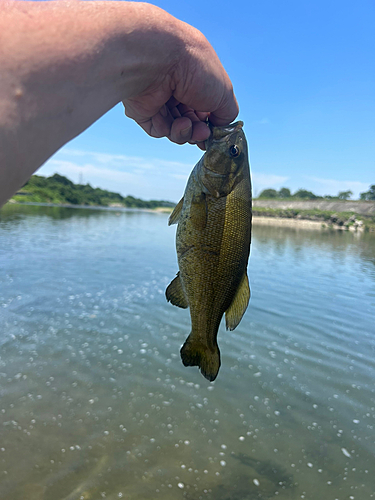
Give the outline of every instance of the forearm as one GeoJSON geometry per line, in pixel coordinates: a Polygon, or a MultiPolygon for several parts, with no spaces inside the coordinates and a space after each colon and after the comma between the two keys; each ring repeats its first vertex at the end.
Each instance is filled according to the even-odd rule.
{"type": "Polygon", "coordinates": [[[156,7],[146,4],[122,2],[39,2],[20,2],[0,3],[0,205],[25,183],[32,173],[65,143],[75,137],[116,104],[147,88],[158,72],[165,74],[179,57],[179,37],[175,19],[156,7]]]}

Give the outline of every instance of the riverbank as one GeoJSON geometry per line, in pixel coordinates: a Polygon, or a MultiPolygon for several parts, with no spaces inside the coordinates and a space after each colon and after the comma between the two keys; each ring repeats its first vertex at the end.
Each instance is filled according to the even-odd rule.
{"type": "Polygon", "coordinates": [[[314,212],[318,211],[321,213],[327,212],[332,213],[350,213],[365,216],[375,216],[375,201],[345,200],[329,200],[325,199],[311,200],[299,200],[287,198],[285,199],[253,199],[253,209],[262,209],[304,211],[308,210],[314,212]]]}
{"type": "Polygon", "coordinates": [[[52,177],[46,177],[33,175],[25,185],[13,196],[11,201],[17,202],[50,203],[55,205],[92,206],[137,208],[152,209],[159,207],[173,207],[175,203],[164,200],[145,200],[129,195],[124,197],[119,193],[112,192],[99,188],[94,188],[89,184],[75,184],[70,179],[55,173],[52,177]]]}
{"type": "MultiPolygon", "coordinates": [[[[372,208],[375,208],[375,202],[364,208],[369,215],[352,210],[344,211],[325,210],[312,207],[308,208],[310,202],[295,202],[295,207],[285,207],[282,203],[280,207],[275,206],[277,202],[273,202],[273,207],[269,207],[259,206],[259,200],[254,200],[253,205],[253,212],[254,222],[257,217],[259,223],[274,225],[281,225],[291,227],[305,227],[325,229],[350,230],[356,232],[375,232],[375,215],[372,215],[372,208]]],[[[264,201],[261,200],[263,206],[264,201]]]]}
{"type": "Polygon", "coordinates": [[[270,217],[258,216],[254,215],[252,221],[254,226],[255,225],[272,226],[282,228],[289,228],[320,231],[325,230],[330,230],[349,231],[361,233],[366,231],[364,226],[359,227],[349,226],[349,227],[323,223],[323,222],[308,220],[300,219],[296,219],[276,217],[270,217]]]}
{"type": "Polygon", "coordinates": [[[67,208],[80,209],[95,210],[114,211],[139,211],[155,213],[170,213],[173,211],[173,207],[159,207],[151,208],[129,207],[124,206],[116,203],[114,204],[109,204],[108,206],[100,205],[84,205],[64,203],[54,203],[32,202],[21,202],[11,199],[4,206],[4,207],[0,207],[0,210],[5,207],[9,206],[13,205],[30,206],[53,207],[67,208]]]}
{"type": "MultiPolygon", "coordinates": [[[[375,233],[375,216],[368,216],[352,212],[335,212],[331,210],[305,209],[282,209],[258,207],[258,200],[254,200],[253,205],[253,224],[302,229],[350,231],[359,233],[366,232],[375,233]]],[[[49,203],[25,202],[22,203],[11,199],[5,206],[14,205],[23,205],[55,207],[95,210],[118,211],[141,211],[155,213],[164,213],[168,214],[172,212],[173,207],[138,208],[130,208],[122,206],[116,203],[108,206],[103,206],[49,203]]]]}

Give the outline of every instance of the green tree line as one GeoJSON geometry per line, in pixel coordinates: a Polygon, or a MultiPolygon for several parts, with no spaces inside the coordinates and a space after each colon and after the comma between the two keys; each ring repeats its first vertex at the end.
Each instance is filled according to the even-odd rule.
{"type": "MultiPolygon", "coordinates": [[[[336,200],[350,200],[353,194],[354,193],[350,190],[338,192],[337,196],[333,196],[329,195],[321,196],[316,195],[312,192],[304,189],[300,189],[292,194],[289,188],[284,187],[279,190],[271,189],[266,189],[261,192],[258,198],[262,199],[285,199],[289,198],[307,200],[321,199],[336,200]]],[[[360,193],[360,199],[366,201],[370,201],[375,200],[375,185],[371,185],[368,192],[360,193]]]]}
{"type": "Polygon", "coordinates": [[[158,207],[174,207],[174,203],[163,200],[153,200],[147,201],[131,196],[124,197],[120,194],[98,188],[94,188],[89,184],[75,184],[67,178],[55,173],[52,177],[46,177],[34,175],[13,198],[18,201],[26,201],[63,204],[102,206],[108,206],[112,204],[119,204],[125,207],[132,208],[145,208],[152,209],[158,207]]]}

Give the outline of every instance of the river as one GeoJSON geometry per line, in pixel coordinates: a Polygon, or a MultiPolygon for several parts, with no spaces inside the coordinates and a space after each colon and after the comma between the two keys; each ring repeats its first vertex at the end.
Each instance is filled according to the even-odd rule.
{"type": "Polygon", "coordinates": [[[375,498],[375,239],[372,235],[254,226],[249,272],[252,297],[243,320],[234,332],[227,332],[222,324],[218,333],[223,365],[214,384],[204,379],[196,368],[184,368],[178,351],[190,331],[189,312],[167,304],[163,291],[178,271],[174,245],[175,227],[168,227],[166,214],[120,210],[95,210],[54,207],[7,205],[0,212],[0,499],[5,500],[174,499],[243,500],[289,499],[360,500],[375,498]]]}

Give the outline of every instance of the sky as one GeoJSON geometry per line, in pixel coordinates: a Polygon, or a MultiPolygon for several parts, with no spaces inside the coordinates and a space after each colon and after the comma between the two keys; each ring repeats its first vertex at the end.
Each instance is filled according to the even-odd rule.
{"type": "MultiPolygon", "coordinates": [[[[243,120],[249,145],[254,196],[258,195],[263,189],[289,187],[293,192],[300,188],[308,189],[319,195],[335,195],[340,191],[353,190],[353,200],[375,182],[375,2],[371,0],[346,1],[316,0],[312,1],[290,0],[239,0],[235,1],[160,0],[151,2],[202,31],[216,51],[231,79],[240,108],[239,119],[243,120]]],[[[78,182],[145,199],[161,199],[177,201],[181,198],[190,172],[203,153],[196,146],[171,144],[167,139],[152,139],[133,121],[125,117],[122,105],[117,105],[88,129],[61,149],[40,168],[37,174],[48,176],[56,172],[78,182]]]]}

